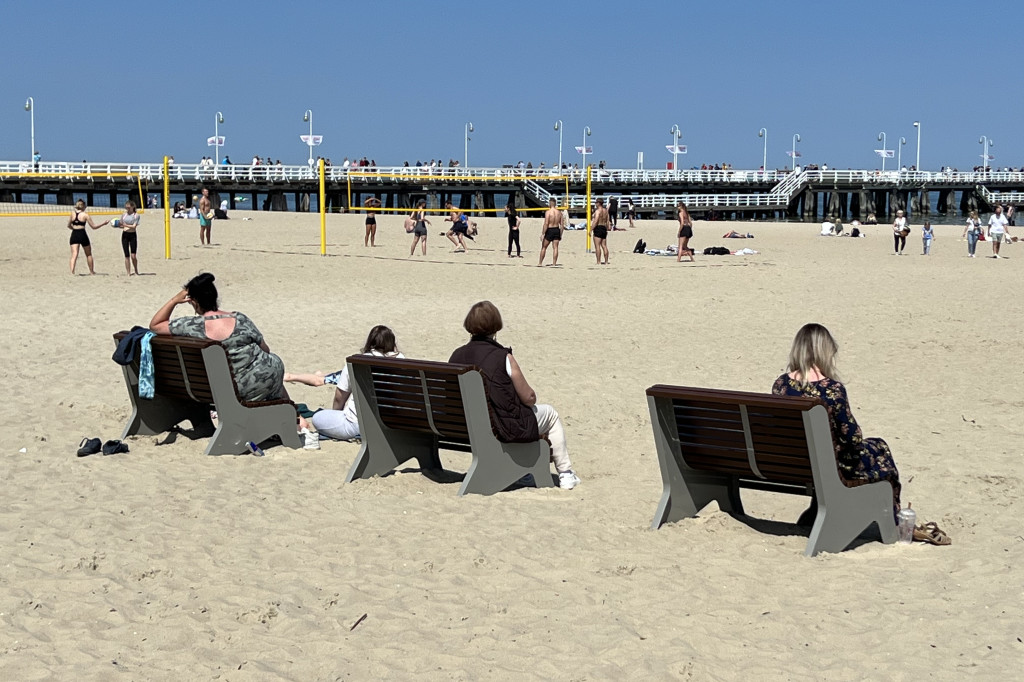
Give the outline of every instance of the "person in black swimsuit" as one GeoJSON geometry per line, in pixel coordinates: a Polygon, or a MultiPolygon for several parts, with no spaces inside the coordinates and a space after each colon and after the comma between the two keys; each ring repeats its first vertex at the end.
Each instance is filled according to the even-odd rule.
{"type": "Polygon", "coordinates": [[[505,214],[508,224],[508,257],[512,259],[512,247],[514,242],[516,248],[516,257],[521,259],[520,234],[520,226],[521,222],[511,196],[510,197],[505,209],[505,214]]]}
{"type": "Polygon", "coordinates": [[[426,200],[420,199],[417,203],[416,209],[411,215],[414,225],[413,233],[414,237],[410,252],[410,256],[414,255],[417,243],[422,240],[422,255],[426,256],[427,248],[427,225],[431,223],[426,217],[426,200]]]}
{"type": "MultiPolygon", "coordinates": [[[[374,212],[368,210],[365,222],[365,226],[366,230],[364,238],[364,246],[375,247],[376,218],[374,212]]],[[[368,208],[378,208],[382,205],[379,199],[375,197],[370,197],[364,201],[364,206],[368,208]]]]}
{"type": "Polygon", "coordinates": [[[627,217],[629,221],[629,227],[631,228],[636,227],[634,223],[636,216],[636,211],[634,203],[631,197],[628,201],[626,210],[627,212],[627,217]]]}
{"type": "Polygon", "coordinates": [[[79,199],[76,203],[75,208],[66,226],[71,232],[69,244],[71,248],[70,265],[70,272],[74,275],[80,248],[84,249],[90,276],[95,274],[91,245],[86,229],[87,225],[95,229],[108,225],[109,221],[96,224],[85,210],[86,206],[84,200],[79,199]]]}
{"type": "Polygon", "coordinates": [[[677,262],[680,262],[683,255],[688,255],[691,262],[694,262],[693,253],[693,249],[689,248],[688,244],[693,235],[692,224],[692,220],[684,203],[680,201],[677,205],[677,217],[679,224],[677,254],[677,262]]]}

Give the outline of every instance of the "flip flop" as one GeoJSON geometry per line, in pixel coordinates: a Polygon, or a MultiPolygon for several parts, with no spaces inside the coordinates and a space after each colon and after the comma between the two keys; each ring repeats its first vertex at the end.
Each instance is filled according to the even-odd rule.
{"type": "Polygon", "coordinates": [[[129,452],[128,445],[119,440],[109,440],[102,445],[102,451],[104,455],[110,455],[129,452]]]}
{"type": "Polygon", "coordinates": [[[935,522],[929,522],[915,527],[913,534],[914,541],[924,542],[939,546],[951,545],[951,538],[943,531],[939,528],[935,522]]]}
{"type": "Polygon", "coordinates": [[[80,446],[77,452],[77,457],[84,457],[98,453],[101,449],[101,441],[97,438],[86,438],[88,437],[82,439],[80,446]]]}

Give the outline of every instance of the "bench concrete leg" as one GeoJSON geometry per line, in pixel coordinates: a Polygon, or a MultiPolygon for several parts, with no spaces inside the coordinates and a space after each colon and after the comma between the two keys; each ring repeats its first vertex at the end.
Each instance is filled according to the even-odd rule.
{"type": "Polygon", "coordinates": [[[504,490],[528,473],[533,475],[537,487],[551,487],[553,483],[550,471],[550,448],[547,441],[542,440],[535,443],[501,443],[491,436],[491,442],[484,444],[473,442],[472,461],[458,493],[459,496],[471,493],[475,494],[490,495],[504,490]]]}
{"type": "Polygon", "coordinates": [[[828,504],[822,500],[823,496],[818,496],[818,513],[811,531],[805,554],[812,557],[821,552],[841,552],[873,523],[877,524],[883,543],[890,544],[897,540],[897,532],[892,512],[892,487],[887,481],[850,488],[845,487],[830,494],[828,504]]]}
{"type": "Polygon", "coordinates": [[[218,427],[208,443],[205,455],[248,454],[247,441],[259,443],[275,436],[279,437],[283,445],[292,449],[302,448],[303,442],[297,431],[295,408],[291,405],[283,404],[258,407],[245,407],[237,403],[233,405],[228,405],[226,410],[218,405],[218,427]]]}
{"type": "Polygon", "coordinates": [[[433,436],[395,431],[387,428],[387,433],[372,420],[367,418],[361,426],[363,430],[361,447],[346,477],[345,482],[385,475],[407,461],[415,458],[424,470],[438,470],[442,468],[433,436]]]}
{"type": "Polygon", "coordinates": [[[143,399],[138,396],[138,377],[131,365],[122,367],[132,409],[132,413],[126,426],[121,435],[122,440],[132,435],[155,435],[166,432],[176,425],[186,420],[190,421],[194,428],[198,428],[204,421],[209,422],[209,408],[191,401],[178,400],[157,395],[152,399],[143,399]]]}

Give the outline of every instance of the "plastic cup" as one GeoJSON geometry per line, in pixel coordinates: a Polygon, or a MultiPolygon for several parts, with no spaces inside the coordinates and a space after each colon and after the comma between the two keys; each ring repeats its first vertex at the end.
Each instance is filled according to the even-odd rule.
{"type": "Polygon", "coordinates": [[[916,512],[908,507],[898,512],[898,542],[905,544],[910,544],[913,540],[913,534],[916,524],[916,512]]]}

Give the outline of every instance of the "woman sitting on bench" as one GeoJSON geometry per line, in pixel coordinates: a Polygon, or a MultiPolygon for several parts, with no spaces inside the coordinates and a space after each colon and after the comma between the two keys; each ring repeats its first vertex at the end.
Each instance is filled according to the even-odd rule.
{"type": "Polygon", "coordinates": [[[149,325],[151,331],[164,335],[184,336],[219,341],[224,348],[235,380],[240,399],[246,401],[289,399],[283,383],[284,367],[282,360],[270,351],[257,327],[244,313],[220,311],[214,274],[202,273],[192,279],[155,313],[149,325]],[[171,314],[178,304],[190,303],[196,315],[170,319],[171,314]]]}
{"type": "Polygon", "coordinates": [[[534,442],[545,436],[551,445],[551,455],[559,476],[559,487],[570,491],[581,482],[573,470],[568,454],[563,426],[558,414],[551,405],[537,404],[537,396],[525,378],[510,349],[502,346],[495,339],[495,334],[504,327],[500,313],[490,301],[482,301],[473,305],[464,321],[464,327],[471,335],[470,342],[452,352],[449,362],[474,365],[481,369],[492,411],[492,426],[496,435],[504,442],[534,442]]]}
{"type": "MultiPolygon", "coordinates": [[[[284,374],[284,381],[314,386],[335,385],[335,391],[332,409],[319,410],[313,414],[311,421],[316,431],[323,436],[333,439],[346,441],[358,438],[360,433],[355,404],[352,393],[347,365],[342,370],[326,375],[318,372],[313,374],[284,374]]],[[[394,332],[386,326],[378,325],[371,329],[361,352],[380,357],[405,358],[397,349],[394,332]]]]}
{"type": "MultiPolygon", "coordinates": [[[[777,395],[807,396],[819,398],[824,402],[828,414],[838,467],[845,485],[852,487],[861,482],[889,481],[893,490],[893,516],[899,511],[901,486],[897,469],[887,443],[879,438],[864,438],[851,410],[845,386],[836,379],[835,360],[839,348],[829,331],[821,324],[811,323],[803,326],[794,339],[788,362],[789,372],[778,377],[771,391],[777,395]]],[[[810,525],[817,513],[816,503],[812,503],[812,507],[801,515],[799,525],[810,525]]]]}

